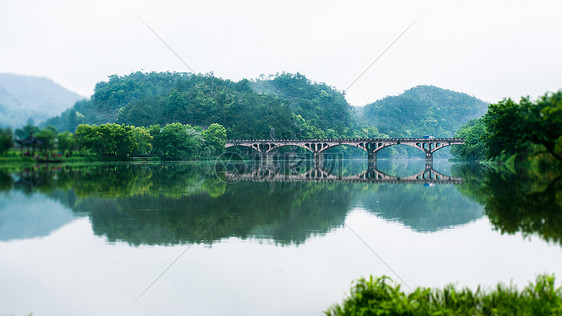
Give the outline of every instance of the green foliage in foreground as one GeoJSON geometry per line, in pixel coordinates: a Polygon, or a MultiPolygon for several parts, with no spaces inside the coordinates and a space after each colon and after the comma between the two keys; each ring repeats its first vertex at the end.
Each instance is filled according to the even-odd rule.
{"type": "Polygon", "coordinates": [[[468,288],[458,289],[449,284],[442,289],[418,288],[408,295],[402,291],[399,285],[394,285],[391,279],[385,276],[377,278],[361,279],[355,281],[351,289],[350,295],[339,305],[337,304],[329,308],[324,314],[329,315],[562,315],[562,287],[555,288],[555,279],[553,275],[539,275],[534,283],[530,284],[520,291],[515,286],[506,286],[500,283],[493,289],[488,291],[482,290],[479,286],[475,292],[468,288]]]}

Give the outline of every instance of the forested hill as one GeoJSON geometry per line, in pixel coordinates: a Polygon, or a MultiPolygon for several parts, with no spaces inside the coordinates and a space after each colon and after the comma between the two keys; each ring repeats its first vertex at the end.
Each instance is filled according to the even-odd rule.
{"type": "Polygon", "coordinates": [[[90,100],[79,101],[61,115],[48,120],[43,126],[52,125],[60,131],[67,130],[73,132],[79,124],[90,124],[119,123],[137,126],[164,125],[175,122],[205,127],[213,123],[222,124],[227,130],[228,138],[329,138],[352,137],[419,137],[426,135],[445,137],[453,136],[460,126],[472,118],[480,117],[487,109],[487,103],[465,94],[428,86],[419,86],[411,89],[398,96],[391,96],[357,109],[356,114],[341,92],[323,83],[312,82],[303,75],[283,73],[255,80],[244,79],[237,82],[216,77],[211,74],[204,75],[198,74],[159,72],[146,73],[137,72],[124,76],[111,75],[108,81],[98,83],[90,100]]]}
{"type": "Polygon", "coordinates": [[[441,137],[452,137],[460,127],[471,119],[481,117],[487,111],[487,103],[469,95],[439,88],[432,86],[418,86],[405,91],[402,95],[386,97],[362,108],[357,109],[358,116],[368,124],[376,126],[380,133],[386,134],[392,137],[420,137],[424,135],[433,135],[441,137]]]}
{"type": "Polygon", "coordinates": [[[295,113],[302,116],[306,121],[315,126],[324,127],[327,129],[331,129],[340,133],[347,129],[355,127],[352,113],[352,109],[342,93],[323,83],[311,83],[304,75],[298,74],[290,74],[284,73],[265,79],[257,80],[252,83],[252,88],[259,93],[273,94],[284,100],[288,100],[289,108],[295,113]]]}
{"type": "Polygon", "coordinates": [[[0,127],[7,126],[14,128],[22,126],[26,123],[29,118],[33,119],[35,123],[39,123],[52,116],[61,114],[63,111],[71,107],[75,102],[83,97],[67,89],[47,78],[23,75],[11,74],[0,74],[0,127]]]}
{"type": "Polygon", "coordinates": [[[241,80],[236,82],[215,77],[211,75],[197,75],[182,73],[147,73],[137,72],[124,76],[111,76],[108,82],[101,82],[96,85],[94,94],[90,100],[78,102],[60,116],[51,119],[44,125],[53,125],[59,130],[73,131],[79,123],[98,124],[114,122],[138,126],[163,125],[174,122],[204,127],[214,123],[222,124],[227,130],[229,138],[269,138],[272,133],[278,138],[305,138],[350,137],[355,130],[351,107],[340,92],[326,85],[312,82],[300,74],[282,74],[258,81],[241,80]]]}

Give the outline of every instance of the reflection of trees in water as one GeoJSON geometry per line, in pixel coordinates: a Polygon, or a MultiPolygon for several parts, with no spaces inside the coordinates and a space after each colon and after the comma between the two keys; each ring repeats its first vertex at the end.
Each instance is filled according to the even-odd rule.
{"type": "MultiPolygon", "coordinates": [[[[334,183],[320,186],[312,183],[271,184],[267,183],[241,183],[228,186],[215,175],[212,164],[166,164],[148,165],[118,164],[87,167],[39,167],[23,170],[13,175],[17,180],[15,188],[28,194],[42,192],[71,208],[77,213],[91,217],[94,232],[98,235],[104,235],[111,241],[123,241],[133,244],[172,244],[198,242],[208,243],[228,237],[251,238],[266,238],[282,244],[300,244],[313,235],[326,233],[335,227],[342,225],[346,211],[349,207],[350,193],[338,190],[334,183]]],[[[13,178],[6,173],[6,190],[10,189],[13,178]]]]}
{"type": "Polygon", "coordinates": [[[13,183],[14,182],[13,179],[7,171],[3,170],[0,169],[0,192],[3,191],[8,191],[12,189],[13,183]]]}
{"type": "Polygon", "coordinates": [[[526,170],[517,173],[472,165],[459,165],[452,171],[458,176],[463,177],[464,182],[459,188],[462,193],[485,205],[485,212],[496,229],[504,233],[512,234],[520,232],[525,236],[536,234],[545,240],[554,242],[562,245],[562,176],[552,177],[541,177],[526,170]]]}
{"type": "MultiPolygon", "coordinates": [[[[300,182],[293,183],[245,182],[226,184],[217,177],[212,164],[171,163],[167,164],[142,165],[132,164],[108,164],[86,167],[38,167],[13,174],[16,189],[31,193],[41,192],[71,208],[78,214],[90,217],[95,234],[105,236],[111,241],[123,241],[134,245],[145,244],[209,243],[229,237],[268,239],[281,244],[300,244],[313,235],[325,234],[337,227],[342,227],[346,214],[358,204],[386,219],[399,221],[417,231],[432,232],[448,227],[467,223],[481,216],[481,208],[465,199],[450,185],[437,185],[426,188],[422,185],[300,182]]],[[[343,165],[343,172],[356,172],[358,167],[343,165]]]]}
{"type": "Polygon", "coordinates": [[[91,200],[79,205],[77,209],[88,214],[92,221],[93,228],[96,234],[106,236],[111,241],[125,241],[134,245],[147,244],[210,243],[217,240],[230,237],[247,238],[263,238],[272,239],[281,244],[301,244],[314,233],[323,234],[342,224],[349,201],[349,194],[340,194],[335,198],[330,187],[321,187],[298,183],[284,184],[282,189],[271,191],[269,183],[242,183],[227,187],[221,196],[214,198],[207,194],[199,193],[178,198],[158,197],[143,195],[109,200],[103,199],[91,200]]]}
{"type": "Polygon", "coordinates": [[[207,192],[214,196],[218,196],[224,191],[225,183],[213,176],[212,169],[209,164],[167,164],[149,165],[127,164],[103,164],[105,165],[81,166],[82,167],[40,165],[30,168],[23,169],[18,172],[14,173],[15,182],[14,187],[25,193],[30,194],[35,192],[50,193],[56,190],[74,190],[78,197],[89,197],[93,196],[106,197],[117,197],[132,196],[142,194],[177,197],[200,192],[207,192]]]}

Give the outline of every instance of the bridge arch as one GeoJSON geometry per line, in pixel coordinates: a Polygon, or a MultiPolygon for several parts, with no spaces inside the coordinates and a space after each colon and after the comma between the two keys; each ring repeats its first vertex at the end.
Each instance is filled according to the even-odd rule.
{"type": "Polygon", "coordinates": [[[425,153],[430,153],[432,154],[441,149],[453,145],[458,145],[448,142],[438,142],[440,141],[432,142],[409,142],[411,141],[405,142],[401,142],[399,141],[395,143],[388,143],[381,147],[377,147],[373,152],[377,152],[387,148],[399,145],[403,145],[412,147],[420,150],[425,153]]]}
{"type": "Polygon", "coordinates": [[[363,143],[345,142],[340,142],[342,143],[330,144],[326,144],[326,146],[318,151],[320,153],[322,153],[329,149],[334,148],[340,146],[350,146],[359,148],[366,151],[366,148],[365,148],[363,143]]]}
{"type": "Polygon", "coordinates": [[[287,143],[285,144],[274,145],[270,147],[270,148],[265,151],[265,153],[269,153],[277,150],[284,147],[297,147],[302,148],[310,152],[314,152],[311,149],[306,147],[305,145],[297,143],[287,143]]]}
{"type": "Polygon", "coordinates": [[[230,145],[225,145],[225,149],[240,147],[249,148],[259,152],[259,149],[258,149],[251,145],[247,144],[234,144],[230,145]]]}

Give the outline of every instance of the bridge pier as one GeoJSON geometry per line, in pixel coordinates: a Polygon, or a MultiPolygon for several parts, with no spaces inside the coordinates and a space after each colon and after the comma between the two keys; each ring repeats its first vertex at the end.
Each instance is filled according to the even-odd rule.
{"type": "Polygon", "coordinates": [[[372,151],[368,151],[368,168],[375,169],[377,168],[377,152],[372,151]]]}
{"type": "Polygon", "coordinates": [[[314,152],[313,154],[314,162],[314,167],[317,168],[321,168],[323,165],[324,156],[323,154],[318,152],[314,152]]]}
{"type": "Polygon", "coordinates": [[[260,165],[273,165],[274,161],[274,155],[270,153],[263,152],[259,152],[258,158],[259,160],[260,165]]]}
{"type": "Polygon", "coordinates": [[[433,153],[429,151],[426,151],[425,154],[425,169],[432,169],[433,167],[433,153]]]}

